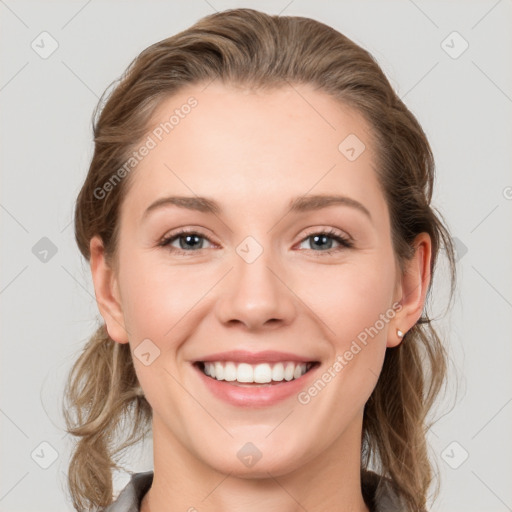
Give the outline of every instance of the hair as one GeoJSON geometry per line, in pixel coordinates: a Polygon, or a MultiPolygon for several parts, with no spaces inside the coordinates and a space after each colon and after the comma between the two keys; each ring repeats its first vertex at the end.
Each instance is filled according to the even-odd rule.
{"type": "MultiPolygon", "coordinates": [[[[442,215],[431,206],[435,170],[433,155],[427,138],[418,121],[396,94],[377,62],[370,53],[333,28],[309,18],[270,15],[251,9],[230,9],[204,17],[188,29],[148,47],[133,60],[110,93],[106,89],[93,114],[94,152],[87,175],[75,204],[75,239],[85,260],[90,261],[89,243],[94,235],[101,236],[108,263],[116,270],[120,206],[129,189],[133,173],[111,188],[106,198],[98,198],[96,193],[129,158],[148,130],[154,111],[162,101],[187,86],[219,80],[225,84],[261,89],[271,89],[293,84],[309,84],[361,114],[369,126],[376,157],[375,168],[389,209],[393,249],[398,267],[402,272],[414,253],[414,238],[423,231],[430,235],[432,245],[428,299],[431,292],[438,253],[444,248],[449,264],[451,302],[455,288],[456,274],[454,246],[442,215]]],[[[112,471],[118,469],[117,455],[142,439],[150,429],[151,407],[141,392],[128,344],[120,344],[111,339],[103,322],[87,343],[68,375],[63,410],[68,432],[78,437],[69,464],[68,483],[75,510],[108,506],[113,500],[112,471]],[[121,429],[125,422],[133,428],[121,429]]],[[[364,410],[362,434],[361,469],[374,463],[382,476],[391,478],[398,493],[413,511],[424,510],[434,471],[429,457],[426,436],[428,429],[427,416],[445,382],[448,361],[447,352],[428,315],[426,303],[421,317],[396,347],[387,348],[381,374],[364,410]]]]}

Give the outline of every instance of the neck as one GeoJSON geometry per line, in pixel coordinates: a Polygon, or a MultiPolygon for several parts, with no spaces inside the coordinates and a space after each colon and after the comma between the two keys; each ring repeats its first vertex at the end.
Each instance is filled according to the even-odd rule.
{"type": "Polygon", "coordinates": [[[243,477],[232,472],[227,474],[213,468],[185,448],[154,415],[153,426],[154,475],[152,486],[143,499],[140,512],[166,512],[173,510],[212,512],[239,510],[246,512],[258,512],[262,510],[286,512],[318,512],[327,510],[339,512],[370,512],[362,497],[360,476],[361,418],[348,427],[335,443],[311,459],[304,462],[291,471],[284,472],[270,468],[254,478],[243,477]]]}

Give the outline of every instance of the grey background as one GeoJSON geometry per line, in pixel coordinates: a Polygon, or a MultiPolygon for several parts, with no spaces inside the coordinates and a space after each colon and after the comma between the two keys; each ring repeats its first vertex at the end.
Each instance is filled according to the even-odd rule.
{"type": "MultiPolygon", "coordinates": [[[[441,494],[432,511],[497,512],[512,510],[512,437],[511,321],[512,295],[511,249],[512,199],[511,149],[512,133],[511,1],[365,1],[351,2],[194,0],[189,2],[66,1],[42,2],[0,0],[1,73],[0,78],[1,130],[1,172],[0,213],[2,249],[0,285],[1,319],[0,425],[1,429],[0,510],[7,512],[72,510],[64,487],[71,439],[64,434],[60,406],[64,379],[71,364],[99,318],[89,271],[74,244],[72,218],[73,204],[86,172],[92,152],[91,114],[101,93],[142,49],[185,28],[206,14],[232,7],[255,7],[270,13],[308,16],[330,24],[369,50],[379,61],[394,87],[422,124],[431,142],[437,162],[437,180],[434,204],[446,219],[458,245],[459,288],[453,312],[436,323],[449,342],[451,384],[438,412],[441,418],[428,434],[442,479],[441,494]],[[59,46],[49,58],[42,58],[30,45],[51,49],[51,40],[39,34],[46,30],[59,46]],[[470,47],[455,59],[444,50],[459,53],[464,42],[451,32],[457,31],[470,47]],[[53,246],[45,258],[40,250],[53,246]]],[[[125,457],[130,471],[151,469],[151,440],[125,457]]],[[[443,277],[439,275],[433,310],[441,312],[446,303],[443,277]]],[[[115,475],[117,491],[126,483],[128,474],[115,475]]]]}

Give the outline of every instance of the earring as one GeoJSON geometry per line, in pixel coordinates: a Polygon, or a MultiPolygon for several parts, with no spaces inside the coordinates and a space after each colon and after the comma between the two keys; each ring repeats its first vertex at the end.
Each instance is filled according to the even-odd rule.
{"type": "Polygon", "coordinates": [[[397,329],[397,336],[401,338],[405,335],[404,334],[400,329],[397,329]]]}

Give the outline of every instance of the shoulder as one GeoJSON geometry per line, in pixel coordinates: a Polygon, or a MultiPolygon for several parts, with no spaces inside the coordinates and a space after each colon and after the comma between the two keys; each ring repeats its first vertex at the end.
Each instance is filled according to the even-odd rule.
{"type": "Polygon", "coordinates": [[[361,480],[362,492],[364,500],[371,512],[408,512],[409,509],[404,500],[400,496],[392,480],[369,470],[361,470],[361,480]]]}
{"type": "Polygon", "coordinates": [[[139,512],[142,499],[151,486],[153,479],[153,471],[132,474],[131,479],[113,503],[106,508],[101,510],[100,512],[139,512]]]}

